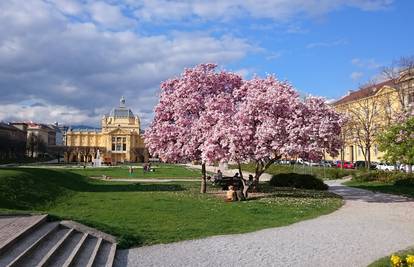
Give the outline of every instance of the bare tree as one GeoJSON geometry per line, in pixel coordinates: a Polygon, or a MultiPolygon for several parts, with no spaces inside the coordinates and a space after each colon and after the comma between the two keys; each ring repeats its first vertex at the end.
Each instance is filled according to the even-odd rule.
{"type": "Polygon", "coordinates": [[[351,136],[352,132],[352,125],[350,121],[348,116],[346,116],[346,119],[342,128],[340,136],[341,140],[340,156],[341,164],[341,169],[345,168],[344,167],[345,155],[345,151],[346,147],[349,143],[349,136],[351,136]]]}
{"type": "Polygon", "coordinates": [[[414,54],[413,56],[401,57],[400,59],[396,60],[389,66],[382,69],[382,75],[388,80],[390,80],[394,82],[393,88],[397,89],[398,97],[401,109],[399,112],[404,113],[409,111],[411,107],[410,106],[412,99],[410,99],[414,89],[409,82],[405,83],[403,78],[414,79],[414,54]]]}
{"type": "Polygon", "coordinates": [[[33,158],[36,151],[36,150],[38,139],[37,135],[30,133],[27,138],[27,143],[26,143],[28,154],[33,158]]]}
{"type": "MultiPolygon", "coordinates": [[[[384,108],[380,106],[381,102],[380,98],[374,96],[372,97],[367,97],[357,101],[352,104],[352,108],[348,109],[349,122],[348,123],[349,131],[357,145],[360,148],[365,160],[366,166],[369,169],[371,165],[371,148],[375,142],[376,138],[380,132],[383,127],[383,122],[381,122],[381,109],[384,108]]],[[[373,85],[369,85],[367,86],[373,87],[373,85]]]]}

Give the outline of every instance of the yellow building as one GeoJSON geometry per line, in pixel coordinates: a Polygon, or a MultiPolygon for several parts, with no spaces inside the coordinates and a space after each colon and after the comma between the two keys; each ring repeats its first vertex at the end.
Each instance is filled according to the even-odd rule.
{"type": "Polygon", "coordinates": [[[104,163],[111,164],[115,164],[121,162],[144,162],[148,157],[141,133],[139,117],[134,115],[132,111],[126,107],[124,98],[122,96],[119,107],[115,108],[108,114],[103,116],[101,123],[101,129],[70,129],[66,132],[65,141],[68,148],[64,159],[68,162],[90,162],[97,157],[98,149],[101,158],[104,163]]]}
{"type": "Polygon", "coordinates": [[[344,114],[349,120],[343,127],[342,138],[344,141],[344,146],[340,154],[334,160],[357,161],[364,161],[369,158],[371,162],[381,162],[383,154],[378,148],[376,140],[377,136],[384,131],[384,129],[396,120],[398,114],[408,107],[411,107],[414,102],[414,75],[410,72],[402,72],[400,77],[364,87],[357,91],[351,91],[345,96],[332,104],[337,111],[344,114]]]}

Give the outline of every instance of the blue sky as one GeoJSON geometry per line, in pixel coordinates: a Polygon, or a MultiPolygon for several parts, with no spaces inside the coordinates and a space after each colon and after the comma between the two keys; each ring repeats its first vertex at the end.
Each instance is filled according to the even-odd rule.
{"type": "Polygon", "coordinates": [[[411,17],[414,10],[414,1],[402,0],[212,0],[141,0],[103,1],[81,0],[42,0],[37,1],[7,0],[0,2],[0,90],[2,94],[0,101],[0,121],[31,120],[45,122],[59,121],[66,124],[86,124],[98,126],[101,116],[117,104],[121,95],[125,96],[130,107],[141,116],[144,127],[152,120],[152,110],[157,101],[160,82],[178,74],[186,67],[205,62],[216,62],[226,69],[240,73],[247,78],[274,73],[281,79],[288,79],[300,92],[336,99],[370,80],[378,78],[382,67],[387,66],[400,57],[414,55],[413,36],[410,30],[411,17]]]}

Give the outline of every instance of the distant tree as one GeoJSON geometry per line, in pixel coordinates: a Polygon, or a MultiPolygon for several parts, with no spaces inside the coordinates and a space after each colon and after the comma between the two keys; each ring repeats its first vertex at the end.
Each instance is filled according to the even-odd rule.
{"type": "Polygon", "coordinates": [[[385,159],[391,162],[399,162],[409,165],[408,172],[412,173],[412,166],[414,163],[414,117],[411,117],[404,122],[398,123],[390,127],[384,132],[380,135],[378,139],[379,143],[379,149],[385,153],[384,156],[385,159]]]}
{"type": "MultiPolygon", "coordinates": [[[[349,131],[351,138],[357,145],[364,157],[366,167],[369,171],[371,164],[371,149],[375,142],[378,136],[387,125],[383,110],[384,110],[383,102],[381,97],[367,97],[354,102],[351,107],[346,110],[346,114],[349,120],[347,127],[349,127],[349,131]]],[[[374,87],[377,85],[373,82],[361,86],[361,90],[367,87],[374,87]]]]}
{"type": "Polygon", "coordinates": [[[42,139],[38,137],[37,136],[38,141],[37,139],[37,144],[36,149],[37,153],[42,154],[44,156],[47,151],[48,147],[45,141],[42,139]]]}
{"type": "Polygon", "coordinates": [[[27,138],[27,140],[26,147],[29,155],[33,158],[36,153],[37,158],[40,154],[43,155],[47,152],[47,145],[44,140],[39,137],[39,136],[33,133],[30,133],[27,138]]]}
{"type": "Polygon", "coordinates": [[[410,77],[414,77],[414,55],[412,56],[406,56],[394,61],[391,65],[383,68],[382,70],[382,74],[385,78],[394,82],[393,87],[397,90],[400,109],[398,112],[401,113],[405,113],[410,112],[413,107],[411,101],[413,101],[414,99],[410,99],[413,97],[414,89],[410,84],[406,84],[409,86],[404,86],[404,84],[401,80],[402,76],[410,77]]]}
{"type": "Polygon", "coordinates": [[[27,143],[26,143],[28,154],[33,158],[36,151],[36,150],[38,143],[38,136],[30,132],[27,138],[27,143]]]}

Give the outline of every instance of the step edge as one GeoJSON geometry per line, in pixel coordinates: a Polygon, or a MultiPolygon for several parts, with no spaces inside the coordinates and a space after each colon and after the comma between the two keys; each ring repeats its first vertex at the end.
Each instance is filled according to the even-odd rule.
{"type": "Polygon", "coordinates": [[[60,224],[56,224],[55,226],[51,228],[48,232],[44,234],[40,237],[30,246],[16,257],[12,262],[7,265],[7,267],[17,266],[19,261],[23,259],[23,257],[38,246],[42,240],[43,240],[49,235],[58,229],[59,225],[60,224]]]}
{"type": "Polygon", "coordinates": [[[111,243],[117,243],[116,237],[91,227],[85,225],[75,221],[68,220],[64,220],[60,222],[62,223],[61,224],[69,228],[73,228],[78,231],[81,232],[87,233],[94,237],[98,238],[102,238],[102,239],[111,243]]]}
{"type": "Polygon", "coordinates": [[[73,261],[79,253],[81,249],[84,244],[87,237],[88,237],[88,233],[83,233],[83,235],[81,239],[80,239],[78,243],[75,247],[72,252],[69,256],[65,262],[62,266],[63,267],[69,267],[72,263],[73,261]]]}
{"type": "Polygon", "coordinates": [[[45,266],[47,263],[52,257],[56,252],[68,238],[70,236],[74,233],[74,229],[70,229],[67,233],[65,233],[51,249],[46,254],[36,266],[39,267],[45,266]]]}
{"type": "MultiPolygon", "coordinates": [[[[4,253],[4,250],[7,250],[8,247],[13,245],[14,244],[21,238],[26,234],[30,233],[33,230],[38,226],[46,221],[46,220],[48,216],[47,214],[43,214],[45,215],[40,215],[38,219],[32,224],[28,226],[22,231],[16,235],[11,237],[1,246],[0,247],[0,255],[4,253]]],[[[29,217],[31,216],[26,216],[29,217]]]]}
{"type": "Polygon", "coordinates": [[[103,239],[100,237],[99,237],[94,249],[90,257],[89,261],[87,265],[87,267],[92,267],[92,266],[94,262],[100,247],[103,239]]]}
{"type": "Polygon", "coordinates": [[[108,257],[105,267],[112,267],[114,262],[116,251],[117,245],[116,243],[112,243],[110,251],[108,257]]]}

